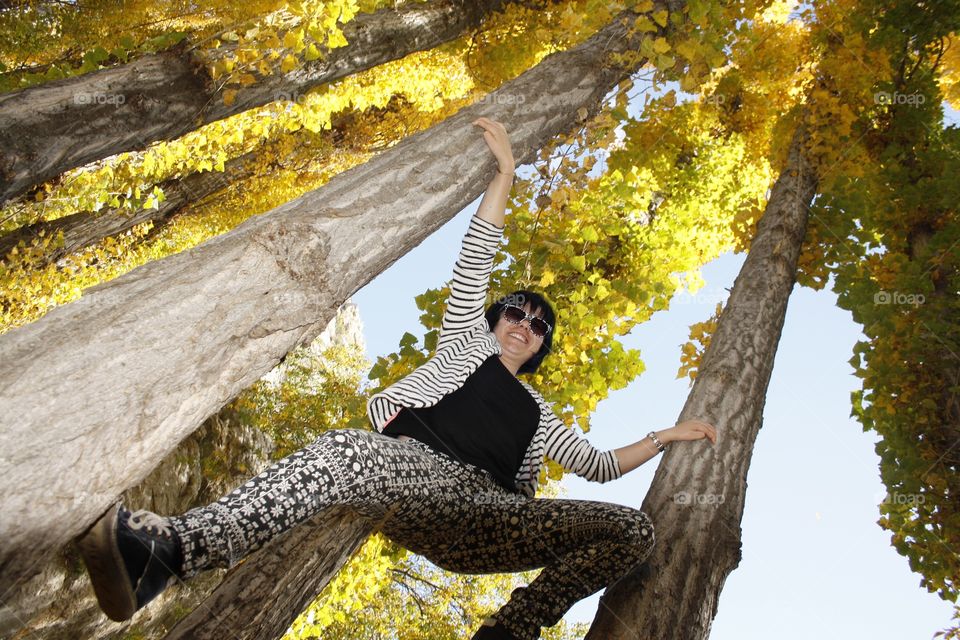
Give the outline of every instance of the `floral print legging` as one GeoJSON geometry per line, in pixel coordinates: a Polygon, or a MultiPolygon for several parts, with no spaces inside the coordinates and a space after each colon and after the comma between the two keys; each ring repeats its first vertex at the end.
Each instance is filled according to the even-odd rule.
{"type": "Polygon", "coordinates": [[[393,542],[423,556],[441,568],[460,573],[518,572],[543,567],[543,571],[527,586],[514,590],[507,603],[493,616],[519,639],[539,639],[541,627],[554,626],[573,604],[610,584],[646,558],[654,545],[654,530],[649,517],[639,510],[615,504],[595,501],[531,498],[504,490],[487,472],[436,451],[418,440],[401,440],[379,433],[356,428],[326,431],[314,443],[280,461],[218,501],[170,519],[183,544],[184,579],[210,567],[228,567],[283,532],[328,507],[344,503],[372,521],[393,542]]]}

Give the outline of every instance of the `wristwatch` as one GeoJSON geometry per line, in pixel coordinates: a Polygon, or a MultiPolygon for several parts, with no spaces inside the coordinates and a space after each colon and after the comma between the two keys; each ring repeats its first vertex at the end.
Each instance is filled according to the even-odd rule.
{"type": "Polygon", "coordinates": [[[661,442],[656,436],[655,432],[652,431],[646,436],[652,439],[658,450],[661,452],[665,451],[665,446],[661,442]]]}

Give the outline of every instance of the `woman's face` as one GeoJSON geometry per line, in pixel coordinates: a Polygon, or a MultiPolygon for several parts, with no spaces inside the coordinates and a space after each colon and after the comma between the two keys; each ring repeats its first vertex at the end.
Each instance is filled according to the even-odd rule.
{"type": "MultiPolygon", "coordinates": [[[[544,339],[534,335],[530,329],[528,320],[524,320],[519,324],[514,324],[504,319],[502,313],[493,331],[501,346],[502,356],[516,362],[519,367],[540,350],[544,339]]],[[[529,302],[522,306],[527,314],[531,313],[531,306],[529,302]]],[[[542,317],[541,313],[536,313],[537,316],[542,317]]]]}

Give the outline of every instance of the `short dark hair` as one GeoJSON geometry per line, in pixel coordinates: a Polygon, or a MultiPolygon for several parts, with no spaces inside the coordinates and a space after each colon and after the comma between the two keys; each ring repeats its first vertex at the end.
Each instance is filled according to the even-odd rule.
{"type": "Polygon", "coordinates": [[[553,308],[550,304],[541,294],[526,290],[518,290],[498,299],[488,307],[485,315],[490,331],[493,331],[500,319],[503,308],[508,304],[524,307],[526,303],[530,305],[531,313],[537,314],[545,320],[552,328],[544,337],[540,349],[525,362],[518,370],[517,374],[535,373],[546,355],[551,351],[553,337],[556,331],[556,316],[553,308]]]}

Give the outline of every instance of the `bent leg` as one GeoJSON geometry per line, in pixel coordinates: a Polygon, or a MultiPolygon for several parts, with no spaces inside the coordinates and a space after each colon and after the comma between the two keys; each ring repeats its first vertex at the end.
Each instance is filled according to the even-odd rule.
{"type": "MultiPolygon", "coordinates": [[[[545,567],[527,587],[515,589],[508,602],[494,616],[519,639],[539,638],[541,627],[553,626],[578,601],[609,585],[647,558],[655,542],[653,525],[646,514],[630,507],[597,501],[534,499],[503,493],[482,493],[473,496],[473,500],[443,508],[457,514],[451,520],[448,515],[439,524],[445,535],[425,530],[413,539],[395,541],[422,554],[442,568],[461,573],[516,572],[545,567]]],[[[384,533],[403,536],[405,532],[394,524],[389,524],[384,533]]]]}
{"type": "Polygon", "coordinates": [[[379,433],[356,429],[326,431],[316,441],[278,462],[216,502],[169,519],[182,541],[183,559],[182,577],[186,578],[210,567],[229,567],[273,538],[330,506],[340,504],[350,505],[362,515],[374,519],[386,517],[405,498],[421,498],[451,490],[455,483],[437,471],[432,458],[419,449],[379,433]]]}

